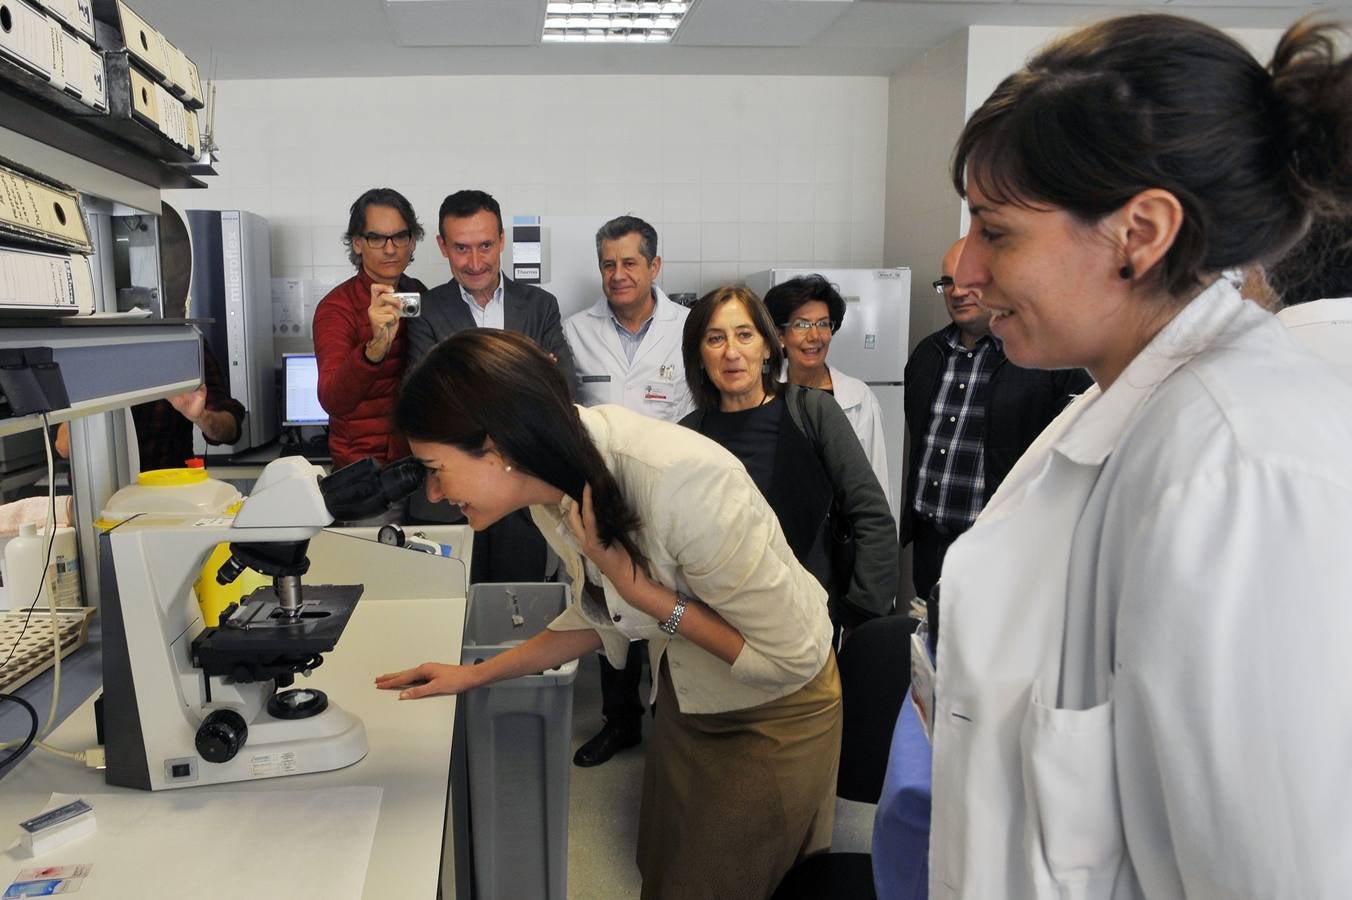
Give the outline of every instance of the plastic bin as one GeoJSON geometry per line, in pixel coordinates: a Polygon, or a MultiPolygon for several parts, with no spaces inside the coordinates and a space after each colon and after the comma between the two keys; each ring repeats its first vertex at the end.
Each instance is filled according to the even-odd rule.
{"type": "MultiPolygon", "coordinates": [[[[578,664],[574,661],[542,673],[501,682],[463,694],[467,747],[471,837],[475,891],[478,900],[536,899],[566,900],[572,691],[578,664]]],[[[570,602],[568,585],[546,583],[500,584],[487,583],[470,586],[461,664],[476,664],[510,648],[543,630],[570,602]]]]}

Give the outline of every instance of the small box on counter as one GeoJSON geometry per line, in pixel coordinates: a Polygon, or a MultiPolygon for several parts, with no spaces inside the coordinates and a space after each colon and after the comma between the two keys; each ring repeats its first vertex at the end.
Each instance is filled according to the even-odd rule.
{"type": "Polygon", "coordinates": [[[92,833],[98,829],[93,808],[83,800],[76,800],[19,823],[21,831],[19,848],[26,856],[37,856],[57,848],[81,836],[92,833]]]}

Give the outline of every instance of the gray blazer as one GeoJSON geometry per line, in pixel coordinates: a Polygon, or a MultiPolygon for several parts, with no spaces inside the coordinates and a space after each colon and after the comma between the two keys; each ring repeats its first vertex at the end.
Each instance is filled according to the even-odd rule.
{"type": "MultiPolygon", "coordinates": [[[[504,322],[506,330],[519,332],[533,339],[546,351],[554,355],[569,385],[570,392],[576,397],[577,387],[576,374],[572,356],[562,330],[560,313],[556,297],[543,289],[511,280],[504,274],[504,322]]],[[[410,369],[422,360],[438,342],[461,331],[477,326],[461,295],[458,283],[454,279],[423,294],[421,315],[408,321],[408,364],[410,369]]]]}
{"type": "MultiPolygon", "coordinates": [[[[535,286],[514,282],[503,273],[505,330],[517,331],[533,339],[546,351],[554,355],[567,382],[571,396],[577,397],[577,378],[572,355],[563,333],[557,300],[552,294],[535,286]]],[[[420,316],[408,320],[408,371],[412,370],[438,342],[463,330],[478,327],[461,294],[459,283],[453,280],[424,293],[420,316]]],[[[432,504],[422,489],[411,495],[409,511],[416,520],[428,522],[459,522],[462,518],[458,511],[443,500],[432,504]]],[[[505,520],[497,526],[500,535],[508,524],[505,520]]],[[[534,528],[527,522],[524,527],[534,536],[534,528]]]]}

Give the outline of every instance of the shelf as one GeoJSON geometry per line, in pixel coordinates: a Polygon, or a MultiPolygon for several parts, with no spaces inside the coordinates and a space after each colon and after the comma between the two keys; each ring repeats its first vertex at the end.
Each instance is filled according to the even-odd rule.
{"type": "MultiPolygon", "coordinates": [[[[100,113],[30,72],[6,60],[0,59],[0,126],[57,148],[132,179],[158,189],[203,188],[205,184],[183,168],[194,163],[190,153],[158,133],[132,119],[100,113]],[[163,160],[162,156],[170,156],[181,164],[163,160]]],[[[109,94],[115,89],[109,78],[109,94]]]]}
{"type": "MultiPolygon", "coordinates": [[[[145,320],[113,324],[74,324],[71,319],[17,328],[7,321],[0,330],[0,348],[50,347],[61,370],[72,407],[47,414],[51,424],[167,397],[195,388],[202,380],[201,343],[197,330],[190,324],[145,320]]],[[[0,436],[43,427],[40,415],[0,419],[0,436]]]]}

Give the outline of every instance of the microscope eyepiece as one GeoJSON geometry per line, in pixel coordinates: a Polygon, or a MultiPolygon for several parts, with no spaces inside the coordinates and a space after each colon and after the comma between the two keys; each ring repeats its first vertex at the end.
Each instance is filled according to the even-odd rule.
{"type": "Polygon", "coordinates": [[[335,519],[346,520],[365,518],[384,512],[390,505],[403,499],[422,485],[425,474],[424,465],[414,457],[409,456],[389,464],[382,469],[373,458],[364,458],[320,479],[319,487],[328,511],[335,519]]]}

